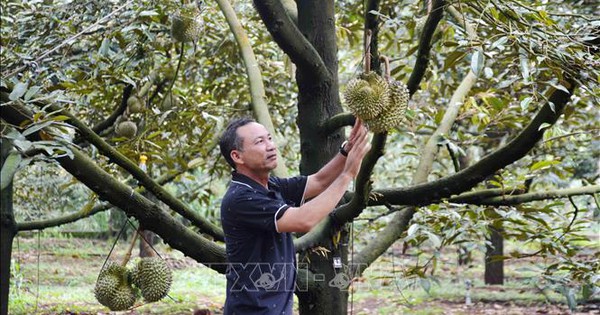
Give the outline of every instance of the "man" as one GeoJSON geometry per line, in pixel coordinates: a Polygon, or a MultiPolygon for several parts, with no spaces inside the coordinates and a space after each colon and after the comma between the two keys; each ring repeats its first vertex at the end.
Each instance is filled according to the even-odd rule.
{"type": "Polygon", "coordinates": [[[221,219],[225,236],[228,264],[227,277],[227,293],[224,313],[244,315],[251,314],[292,314],[296,259],[291,232],[307,232],[333,210],[358,172],[363,158],[370,148],[367,136],[367,130],[358,118],[347,140],[334,158],[315,174],[282,179],[270,176],[270,172],[277,167],[277,149],[271,135],[264,126],[247,117],[231,121],[220,139],[221,154],[234,169],[231,182],[221,204],[221,219]]]}

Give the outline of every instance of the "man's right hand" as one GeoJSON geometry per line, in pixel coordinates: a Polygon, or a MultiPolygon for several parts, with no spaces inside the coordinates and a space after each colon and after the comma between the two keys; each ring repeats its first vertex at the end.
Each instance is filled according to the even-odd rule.
{"type": "Polygon", "coordinates": [[[343,172],[341,173],[345,173],[353,178],[355,178],[359,172],[362,161],[367,152],[370,150],[371,146],[368,135],[368,131],[360,119],[356,118],[357,121],[353,129],[349,138],[348,153],[343,172]]]}

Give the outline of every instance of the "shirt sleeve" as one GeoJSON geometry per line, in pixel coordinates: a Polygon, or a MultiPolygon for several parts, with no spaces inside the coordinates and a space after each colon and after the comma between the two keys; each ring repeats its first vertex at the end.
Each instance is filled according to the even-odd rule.
{"type": "Polygon", "coordinates": [[[277,185],[278,185],[283,198],[292,206],[296,206],[297,207],[302,205],[304,201],[304,194],[306,189],[308,177],[306,176],[296,176],[298,177],[284,178],[280,178],[274,177],[273,179],[277,185]]]}

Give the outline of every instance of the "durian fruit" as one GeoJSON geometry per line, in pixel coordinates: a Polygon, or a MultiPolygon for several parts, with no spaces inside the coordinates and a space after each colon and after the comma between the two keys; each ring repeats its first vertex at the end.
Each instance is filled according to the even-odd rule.
{"type": "Polygon", "coordinates": [[[134,289],[129,281],[129,272],[125,267],[113,262],[109,262],[101,271],[98,277],[94,290],[95,296],[99,303],[107,307],[113,311],[120,311],[129,309],[134,305],[136,298],[136,294],[134,289]]]}
{"type": "Polygon", "coordinates": [[[396,127],[405,119],[405,115],[410,95],[407,87],[404,83],[393,80],[388,81],[388,102],[382,112],[375,118],[365,120],[365,122],[369,127],[370,130],[376,133],[387,131],[396,127]]]}
{"type": "Polygon", "coordinates": [[[138,113],[143,111],[144,106],[142,99],[136,95],[132,95],[127,99],[127,103],[128,109],[130,113],[138,113]]]}
{"type": "Polygon", "coordinates": [[[403,116],[408,106],[408,101],[410,96],[409,91],[407,87],[404,83],[393,80],[388,81],[389,91],[388,89],[389,97],[389,102],[384,111],[391,111],[389,110],[399,111],[403,116]]]}
{"type": "Polygon", "coordinates": [[[395,128],[405,120],[404,112],[398,111],[388,111],[390,112],[385,112],[381,114],[377,117],[373,119],[365,121],[365,124],[370,128],[368,129],[376,133],[380,133],[395,128]]]}
{"type": "Polygon", "coordinates": [[[160,109],[164,111],[168,110],[174,107],[176,107],[179,101],[178,96],[172,93],[168,93],[159,105],[160,109]]]}
{"type": "Polygon", "coordinates": [[[355,115],[364,120],[373,119],[379,115],[389,102],[388,83],[380,76],[376,72],[362,73],[359,77],[353,79],[348,83],[344,93],[344,101],[355,115]]]}
{"type": "Polygon", "coordinates": [[[183,6],[181,8],[172,18],[171,30],[171,34],[176,41],[182,42],[195,41],[199,38],[203,25],[201,21],[200,11],[195,3],[191,3],[183,6]]]}
{"type": "Polygon", "coordinates": [[[127,138],[131,139],[132,138],[136,135],[137,131],[137,126],[134,122],[126,120],[118,123],[115,128],[115,132],[118,136],[127,138]]]}
{"type": "Polygon", "coordinates": [[[145,301],[150,302],[158,301],[166,296],[170,288],[172,281],[172,272],[164,260],[159,257],[144,257],[138,261],[131,271],[131,278],[134,285],[139,288],[145,301]]]}

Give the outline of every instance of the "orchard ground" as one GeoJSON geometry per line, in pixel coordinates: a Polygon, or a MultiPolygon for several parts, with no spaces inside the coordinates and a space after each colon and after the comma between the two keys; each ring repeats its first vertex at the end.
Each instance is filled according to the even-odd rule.
{"type": "MultiPolygon", "coordinates": [[[[9,314],[192,314],[221,314],[225,296],[225,280],[223,276],[159,242],[155,247],[173,271],[174,282],[168,297],[156,303],[148,304],[139,301],[133,310],[122,312],[110,312],[96,301],[93,292],[95,280],[112,246],[113,241],[69,237],[36,233],[16,238],[13,244],[12,274],[9,309],[9,314]]],[[[440,260],[431,280],[407,280],[400,277],[403,269],[416,261],[410,249],[403,254],[399,243],[369,268],[363,277],[356,279],[350,288],[349,313],[358,314],[600,314],[597,294],[593,303],[580,304],[575,312],[570,313],[564,296],[553,290],[541,290],[535,284],[538,278],[540,266],[546,263],[537,258],[531,258],[505,261],[505,286],[490,286],[483,283],[483,257],[474,254],[472,263],[466,266],[458,266],[455,248],[449,248],[440,255],[440,260]],[[469,306],[465,303],[467,292],[465,284],[467,280],[472,281],[472,287],[468,292],[472,302],[469,306]]],[[[112,257],[120,262],[129,244],[122,240],[117,243],[112,257]]],[[[589,252],[580,255],[593,255],[599,248],[592,246],[589,252]]],[[[137,254],[137,247],[132,256],[137,254]]]]}

